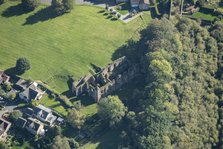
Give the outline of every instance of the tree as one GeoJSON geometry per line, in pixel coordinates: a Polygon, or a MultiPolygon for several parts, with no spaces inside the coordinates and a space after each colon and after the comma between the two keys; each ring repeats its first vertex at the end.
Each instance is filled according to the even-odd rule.
{"type": "Polygon", "coordinates": [[[15,110],[10,114],[9,118],[13,121],[15,122],[18,118],[22,116],[22,114],[19,110],[15,110]]]}
{"type": "Polygon", "coordinates": [[[57,15],[61,15],[65,13],[70,12],[73,8],[73,0],[52,0],[51,4],[51,8],[52,7],[55,14],[57,15]]]}
{"type": "Polygon", "coordinates": [[[63,0],[62,2],[64,6],[65,12],[69,12],[73,9],[74,1],[72,0],[63,0]]]}
{"type": "Polygon", "coordinates": [[[16,93],[11,93],[8,98],[11,100],[14,100],[16,97],[16,93]]]}
{"type": "Polygon", "coordinates": [[[127,109],[118,97],[119,96],[109,96],[106,98],[104,98],[99,101],[98,106],[98,112],[102,119],[103,119],[109,122],[110,127],[114,127],[122,121],[122,119],[125,115],[127,111],[127,109]]]}
{"type": "Polygon", "coordinates": [[[26,58],[22,57],[22,58],[17,59],[16,63],[16,67],[17,71],[23,73],[31,68],[31,66],[30,61],[26,58]]]}
{"type": "Polygon", "coordinates": [[[38,7],[40,3],[40,0],[22,0],[22,5],[25,10],[30,11],[31,11],[38,7]]]}
{"type": "Polygon", "coordinates": [[[69,110],[67,117],[67,121],[72,125],[72,127],[79,129],[82,127],[85,121],[85,115],[84,115],[79,111],[73,108],[74,109],[69,110]]]}
{"type": "Polygon", "coordinates": [[[71,149],[67,138],[63,137],[62,137],[58,135],[58,136],[55,137],[52,144],[51,149],[71,149]]]}

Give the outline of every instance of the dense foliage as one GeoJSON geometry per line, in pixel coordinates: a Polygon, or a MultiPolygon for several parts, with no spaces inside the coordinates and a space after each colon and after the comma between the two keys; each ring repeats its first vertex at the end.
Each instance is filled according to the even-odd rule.
{"type": "Polygon", "coordinates": [[[71,0],[52,0],[51,5],[56,15],[61,15],[65,13],[70,12],[73,8],[74,3],[73,2],[75,1],[71,0]]]}
{"type": "Polygon", "coordinates": [[[22,0],[22,5],[25,10],[31,11],[38,7],[40,4],[40,0],[22,0]]]}
{"type": "Polygon", "coordinates": [[[22,113],[18,110],[14,110],[12,113],[11,112],[9,116],[10,120],[12,120],[14,122],[20,117],[22,116],[22,113]]]}
{"type": "Polygon", "coordinates": [[[16,68],[18,72],[22,72],[22,73],[30,69],[31,67],[31,65],[28,59],[23,57],[18,59],[17,58],[16,64],[16,68]]]}
{"type": "MultiPolygon", "coordinates": [[[[222,56],[218,56],[222,49],[222,43],[220,42],[222,37],[222,23],[215,23],[212,27],[208,28],[201,27],[199,23],[186,18],[172,18],[170,21],[164,18],[160,20],[153,20],[149,25],[146,30],[142,31],[140,40],[135,47],[138,53],[142,53],[140,62],[144,73],[146,83],[145,88],[138,93],[138,100],[132,110],[128,112],[126,120],[128,127],[127,133],[129,137],[127,146],[132,146],[136,148],[210,148],[219,146],[219,139],[223,133],[219,136],[219,129],[223,127],[218,128],[219,120],[218,112],[220,112],[220,118],[223,117],[222,111],[217,109],[222,98],[223,91],[221,79],[217,77],[216,73],[222,74],[222,56]]],[[[223,120],[220,119],[221,124],[223,120]]]]}
{"type": "Polygon", "coordinates": [[[53,143],[51,147],[51,149],[71,149],[67,138],[63,137],[58,135],[58,136],[55,137],[53,143]]]}
{"type": "Polygon", "coordinates": [[[72,110],[69,110],[67,118],[67,121],[75,128],[80,129],[83,125],[85,121],[85,115],[84,115],[79,111],[75,109],[70,109],[72,110]]]}
{"type": "Polygon", "coordinates": [[[125,115],[127,109],[117,96],[109,96],[106,98],[101,99],[99,103],[98,104],[98,113],[101,117],[103,119],[108,122],[109,122],[110,127],[114,127],[118,125],[122,120],[122,119],[125,115]]]}

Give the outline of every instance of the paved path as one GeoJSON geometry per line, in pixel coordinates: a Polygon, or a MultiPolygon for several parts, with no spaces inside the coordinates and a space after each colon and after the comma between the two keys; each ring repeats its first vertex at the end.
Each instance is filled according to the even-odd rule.
{"type": "Polygon", "coordinates": [[[6,104],[4,106],[6,107],[1,110],[0,111],[0,118],[4,113],[9,112],[13,112],[13,111],[17,106],[19,104],[19,100],[18,99],[14,102],[8,101],[6,99],[6,104]]]}

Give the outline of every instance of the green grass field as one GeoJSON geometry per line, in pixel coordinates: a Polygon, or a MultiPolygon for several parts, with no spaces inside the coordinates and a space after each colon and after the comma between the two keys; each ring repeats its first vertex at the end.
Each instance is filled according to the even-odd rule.
{"type": "MultiPolygon", "coordinates": [[[[28,58],[31,62],[32,68],[21,77],[28,78],[26,79],[40,80],[45,82],[58,91],[61,92],[68,90],[67,83],[67,75],[73,75],[76,79],[85,74],[91,69],[90,64],[93,63],[100,66],[104,66],[111,61],[112,55],[118,47],[122,46],[127,40],[134,36],[134,32],[140,27],[143,21],[139,18],[127,24],[125,24],[119,21],[113,21],[106,16],[99,12],[101,8],[90,6],[75,6],[74,10],[70,13],[53,19],[48,18],[48,14],[46,6],[41,6],[36,10],[34,12],[24,13],[18,4],[18,2],[13,2],[9,1],[0,6],[0,29],[0,69],[7,69],[14,66],[17,58],[22,57],[28,58]]],[[[146,13],[144,17],[147,23],[150,19],[150,14],[146,13]]]]}
{"type": "Polygon", "coordinates": [[[212,21],[217,17],[210,14],[206,14],[201,12],[197,12],[193,14],[192,17],[203,19],[207,20],[212,21]]]}

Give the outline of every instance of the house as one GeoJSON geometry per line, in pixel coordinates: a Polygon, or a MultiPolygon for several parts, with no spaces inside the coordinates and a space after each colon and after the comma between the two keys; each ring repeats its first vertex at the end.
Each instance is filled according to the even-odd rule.
{"type": "Polygon", "coordinates": [[[139,9],[142,10],[148,10],[149,9],[150,1],[148,0],[140,0],[139,5],[139,9]]]}
{"type": "Polygon", "coordinates": [[[28,108],[25,109],[24,114],[28,117],[33,117],[34,111],[33,109],[28,107],[28,108]]]}
{"type": "Polygon", "coordinates": [[[39,105],[35,107],[34,110],[34,116],[38,119],[44,122],[47,122],[51,125],[54,123],[57,117],[53,115],[52,110],[42,105],[39,105]]]}
{"type": "Polygon", "coordinates": [[[131,7],[134,8],[138,8],[139,6],[139,4],[140,0],[130,0],[131,7]]]}
{"type": "Polygon", "coordinates": [[[33,100],[37,100],[41,99],[45,92],[43,92],[39,87],[38,89],[38,85],[35,81],[34,83],[30,83],[32,84],[28,86],[25,90],[20,93],[19,92],[19,97],[27,102],[29,102],[33,100]]]}
{"type": "Polygon", "coordinates": [[[128,0],[116,0],[117,5],[119,3],[128,2],[128,0]]]}
{"type": "Polygon", "coordinates": [[[5,72],[0,70],[0,84],[5,84],[9,83],[10,77],[4,73],[5,72]]]}
{"type": "Polygon", "coordinates": [[[23,128],[25,128],[27,121],[25,118],[21,117],[19,117],[16,121],[15,125],[18,127],[23,128]]]}
{"type": "Polygon", "coordinates": [[[25,126],[25,129],[31,133],[31,134],[36,135],[43,135],[45,134],[44,125],[43,123],[36,119],[32,118],[28,118],[25,126]]]}
{"type": "Polygon", "coordinates": [[[8,130],[10,129],[11,125],[12,124],[1,117],[0,118],[0,139],[1,141],[6,139],[8,130]]]}
{"type": "Polygon", "coordinates": [[[30,85],[31,83],[28,81],[23,79],[20,79],[16,82],[15,86],[18,87],[19,90],[23,90],[27,89],[30,85]]]}

